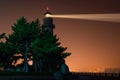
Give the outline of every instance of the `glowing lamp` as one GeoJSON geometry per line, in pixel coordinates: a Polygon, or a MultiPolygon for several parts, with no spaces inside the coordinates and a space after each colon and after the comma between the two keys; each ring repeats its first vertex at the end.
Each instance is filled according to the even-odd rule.
{"type": "Polygon", "coordinates": [[[44,16],[47,17],[51,17],[51,14],[48,13],[44,16]]]}
{"type": "Polygon", "coordinates": [[[52,17],[52,13],[47,11],[44,15],[45,15],[46,18],[48,18],[52,17]]]}
{"type": "Polygon", "coordinates": [[[46,13],[43,15],[47,18],[50,18],[52,14],[53,13],[49,12],[49,7],[46,7],[46,13]]]}

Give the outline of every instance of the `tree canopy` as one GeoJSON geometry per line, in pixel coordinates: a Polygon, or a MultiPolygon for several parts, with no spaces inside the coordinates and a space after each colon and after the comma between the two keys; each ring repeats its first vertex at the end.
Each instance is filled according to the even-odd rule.
{"type": "Polygon", "coordinates": [[[14,25],[12,27],[12,33],[8,35],[8,37],[5,36],[5,33],[1,34],[0,37],[0,64],[5,67],[5,65],[13,65],[13,61],[15,65],[15,63],[18,58],[15,58],[15,54],[21,54],[22,56],[18,57],[22,59],[23,59],[23,71],[26,72],[30,71],[28,62],[29,60],[33,61],[32,67],[34,67],[33,71],[48,72],[52,72],[58,70],[63,62],[64,62],[64,58],[65,58],[71,54],[71,53],[66,52],[64,51],[68,48],[67,47],[63,47],[60,45],[59,38],[57,38],[57,36],[50,33],[50,32],[42,30],[42,25],[41,27],[40,23],[38,19],[34,20],[36,21],[28,22],[26,18],[22,17],[23,18],[18,19],[14,25]],[[5,42],[2,42],[1,38],[5,38],[5,42]],[[3,62],[3,58],[5,59],[3,62]]]}

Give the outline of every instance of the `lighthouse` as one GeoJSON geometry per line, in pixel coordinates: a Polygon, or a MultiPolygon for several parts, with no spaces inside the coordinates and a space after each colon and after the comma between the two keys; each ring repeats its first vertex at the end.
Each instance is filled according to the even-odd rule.
{"type": "Polygon", "coordinates": [[[44,16],[42,28],[43,31],[47,31],[51,33],[52,34],[53,34],[53,30],[55,27],[55,25],[53,23],[53,18],[49,16],[53,14],[50,12],[48,6],[46,9],[46,13],[45,11],[44,16]]]}

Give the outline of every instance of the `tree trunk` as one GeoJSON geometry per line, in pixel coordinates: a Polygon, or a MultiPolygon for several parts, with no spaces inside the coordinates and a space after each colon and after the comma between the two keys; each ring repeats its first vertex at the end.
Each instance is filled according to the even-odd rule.
{"type": "Polygon", "coordinates": [[[28,41],[26,39],[26,44],[25,48],[26,46],[26,51],[24,55],[24,66],[23,70],[24,72],[28,72],[28,60],[27,62],[28,54],[28,48],[29,50],[28,45],[28,41]]]}
{"type": "Polygon", "coordinates": [[[33,63],[34,65],[35,72],[37,72],[37,61],[35,59],[33,63]]]}
{"type": "Polygon", "coordinates": [[[52,69],[50,64],[48,64],[49,72],[52,72],[52,69]]]}
{"type": "Polygon", "coordinates": [[[40,72],[42,72],[42,60],[40,58],[39,67],[40,72]]]}

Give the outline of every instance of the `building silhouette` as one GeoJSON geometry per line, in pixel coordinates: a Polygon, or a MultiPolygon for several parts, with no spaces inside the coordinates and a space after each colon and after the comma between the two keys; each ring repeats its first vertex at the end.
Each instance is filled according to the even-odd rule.
{"type": "Polygon", "coordinates": [[[43,31],[48,31],[53,34],[53,30],[55,27],[55,25],[53,23],[53,18],[51,17],[46,17],[46,15],[50,14],[48,15],[52,15],[51,11],[50,13],[48,7],[47,10],[44,14],[44,16],[42,28],[43,31]]]}

